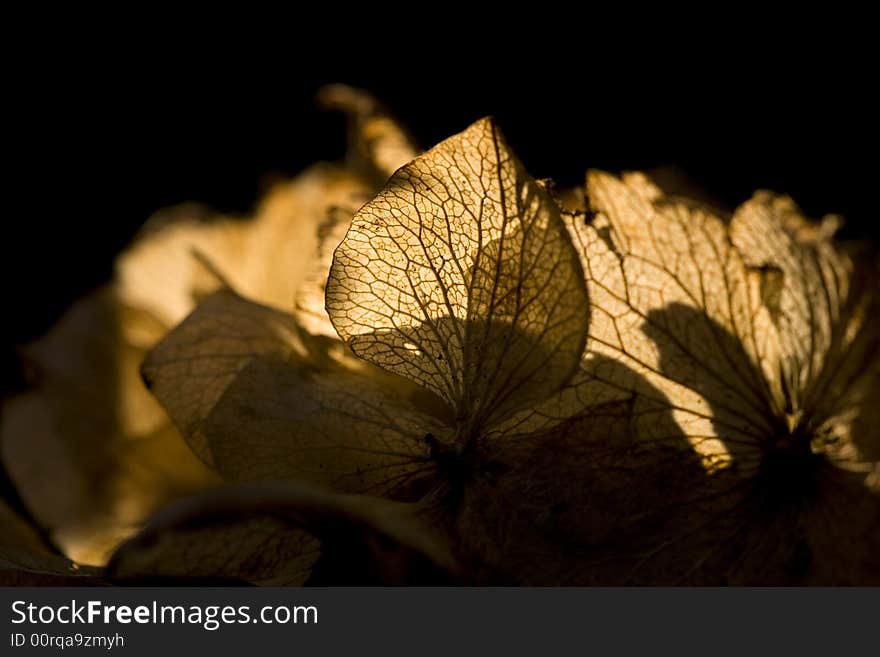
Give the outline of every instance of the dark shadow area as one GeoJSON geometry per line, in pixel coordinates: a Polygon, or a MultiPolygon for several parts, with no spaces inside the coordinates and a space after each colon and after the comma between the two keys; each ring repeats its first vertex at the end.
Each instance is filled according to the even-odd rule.
{"type": "Polygon", "coordinates": [[[468,584],[465,580],[434,562],[424,554],[410,547],[403,545],[381,532],[343,527],[327,528],[323,533],[321,554],[305,584],[309,586],[451,586],[468,584]]]}
{"type": "Polygon", "coordinates": [[[482,574],[489,582],[502,584],[589,585],[719,583],[715,574],[700,572],[700,564],[693,557],[692,532],[712,520],[710,514],[719,510],[711,493],[715,482],[708,476],[692,446],[675,421],[667,398],[643,377],[619,362],[600,356],[591,356],[582,364],[589,377],[581,396],[596,401],[574,417],[542,434],[504,437],[488,447],[487,459],[496,462],[495,475],[483,478],[470,494],[460,528],[464,541],[482,548],[487,563],[501,564],[482,574]]]}
{"type": "Polygon", "coordinates": [[[707,559],[730,584],[761,585],[876,585],[880,571],[880,499],[863,484],[864,475],[842,470],[811,448],[812,428],[805,426],[786,427],[785,418],[775,414],[768,404],[762,421],[760,407],[750,407],[748,394],[731,389],[750,383],[748,373],[756,374],[739,340],[699,310],[675,303],[662,310],[650,312],[644,329],[661,350],[660,368],[665,377],[694,389],[709,402],[715,431],[735,458],[733,469],[726,476],[735,500],[715,529],[694,537],[701,548],[713,556],[707,559]],[[687,344],[712,345],[700,358],[670,341],[664,327],[689,327],[687,344]],[[758,419],[736,423],[737,408],[743,421],[758,415],[758,419]]]}

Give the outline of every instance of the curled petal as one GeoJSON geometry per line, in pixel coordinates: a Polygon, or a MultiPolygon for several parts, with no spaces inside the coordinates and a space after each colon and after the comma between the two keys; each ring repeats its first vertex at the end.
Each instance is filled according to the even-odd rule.
{"type": "Polygon", "coordinates": [[[155,516],[141,533],[120,548],[108,566],[108,575],[115,580],[186,578],[242,581],[265,585],[340,584],[399,584],[420,576],[442,577],[455,571],[455,565],[447,548],[419,523],[407,506],[365,496],[331,494],[322,490],[286,482],[262,482],[227,486],[183,501],[155,516]]]}

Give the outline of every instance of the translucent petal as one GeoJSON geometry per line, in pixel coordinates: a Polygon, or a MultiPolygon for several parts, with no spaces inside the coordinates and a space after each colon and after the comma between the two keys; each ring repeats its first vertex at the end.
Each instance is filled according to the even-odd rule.
{"type": "Polygon", "coordinates": [[[467,439],[515,411],[549,396],[571,376],[582,353],[588,314],[583,275],[555,203],[518,162],[489,118],[446,140],[397,172],[378,196],[358,212],[347,235],[336,251],[327,290],[327,309],[338,332],[355,354],[389,371],[405,376],[442,397],[454,412],[460,437],[467,439]]]}
{"type": "Polygon", "coordinates": [[[426,434],[443,435],[443,425],[429,413],[439,404],[405,382],[381,372],[352,371],[328,359],[316,358],[306,347],[292,317],[245,300],[226,290],[208,297],[191,316],[161,342],[146,360],[143,371],[151,389],[168,411],[195,451],[229,480],[290,478],[325,485],[344,492],[366,492],[404,496],[405,487],[433,473],[426,434]]]}

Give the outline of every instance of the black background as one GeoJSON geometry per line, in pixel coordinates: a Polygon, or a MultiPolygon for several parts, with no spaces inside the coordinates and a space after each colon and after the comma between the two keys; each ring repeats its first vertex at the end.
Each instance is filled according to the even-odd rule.
{"type": "Polygon", "coordinates": [[[14,346],[42,334],[73,299],[109,278],[113,258],[152,211],[191,199],[227,211],[246,212],[273,175],[292,174],[315,160],[340,158],[344,149],[343,119],[317,110],[312,96],[323,83],[344,82],[367,88],[384,101],[424,147],[430,146],[486,114],[494,115],[531,174],[569,184],[578,182],[587,166],[614,170],[676,165],[723,204],[732,208],[760,187],[790,193],[812,217],[835,211],[846,216],[846,236],[876,238],[877,99],[872,36],[858,32],[865,19],[822,21],[808,32],[787,22],[765,25],[760,16],[725,37],[718,30],[725,17],[714,17],[715,24],[668,33],[659,24],[634,33],[625,17],[612,35],[604,23],[581,23],[565,15],[556,15],[552,33],[542,26],[488,37],[480,28],[428,32],[430,18],[409,25],[355,26],[343,32],[325,24],[288,23],[270,34],[257,31],[258,47],[244,46],[236,34],[199,31],[206,44],[184,49],[196,33],[182,30],[173,36],[151,32],[135,41],[136,58],[120,54],[129,34],[105,44],[76,36],[36,67],[15,64],[6,104],[14,118],[6,122],[7,154],[14,170],[3,225],[3,277],[7,295],[2,330],[3,388],[17,385],[14,346]],[[318,32],[313,43],[301,44],[304,33],[318,32]]]}

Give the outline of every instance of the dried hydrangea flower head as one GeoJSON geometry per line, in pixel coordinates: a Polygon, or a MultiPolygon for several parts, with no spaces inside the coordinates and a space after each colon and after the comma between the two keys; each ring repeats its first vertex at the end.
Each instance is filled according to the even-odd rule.
{"type": "Polygon", "coordinates": [[[327,310],[341,341],[364,362],[327,360],[325,346],[294,319],[224,291],[208,299],[152,352],[144,367],[154,391],[184,427],[191,443],[228,480],[294,479],[349,493],[371,494],[413,503],[413,512],[437,524],[476,580],[536,583],[863,581],[875,565],[876,497],[869,488],[877,460],[846,432],[842,418],[856,416],[876,387],[876,371],[852,365],[875,362],[874,291],[850,284],[852,266],[823,233],[805,241],[803,225],[783,199],[759,194],[727,223],[699,204],[667,199],[645,177],[590,174],[587,187],[591,213],[567,215],[517,161],[491,120],[482,120],[402,167],[356,215],[336,252],[325,294],[327,310]],[[836,381],[835,410],[805,413],[805,392],[825,375],[836,381]],[[802,487],[820,473],[845,486],[860,504],[802,487]],[[209,371],[217,389],[187,396],[188,379],[209,371]],[[746,238],[757,234],[768,238],[763,251],[746,238]],[[815,519],[835,517],[835,534],[815,519]],[[742,550],[743,559],[730,560],[729,549],[742,550]],[[826,537],[847,534],[846,544],[826,537]]]}
{"type": "MultiPolygon", "coordinates": [[[[832,241],[830,224],[811,225],[786,198],[760,193],[726,219],[700,203],[665,196],[643,175],[589,174],[584,213],[563,212],[547,187],[528,176],[491,119],[484,119],[402,166],[352,219],[328,224],[320,251],[322,266],[307,273],[292,310],[257,301],[235,280],[207,297],[148,354],[143,376],[196,454],[234,487],[220,513],[202,500],[152,527],[160,542],[135,539],[114,561],[132,571],[186,574],[179,554],[205,554],[224,536],[251,536],[221,571],[197,573],[257,581],[310,582],[340,546],[340,537],[322,531],[331,517],[393,539],[391,543],[451,571],[450,552],[470,581],[519,584],[722,583],[866,583],[878,580],[877,430],[878,348],[876,269],[861,270],[832,241]],[[283,562],[247,559],[270,546],[283,562]],[[316,498],[323,499],[317,521],[306,511],[316,498]],[[326,258],[336,246],[328,279],[326,258]]],[[[353,103],[364,111],[353,127],[374,126],[373,105],[353,103]]],[[[364,150],[399,143],[398,132],[364,150]]],[[[383,157],[367,156],[382,171],[383,157]]]]}

